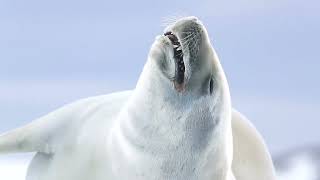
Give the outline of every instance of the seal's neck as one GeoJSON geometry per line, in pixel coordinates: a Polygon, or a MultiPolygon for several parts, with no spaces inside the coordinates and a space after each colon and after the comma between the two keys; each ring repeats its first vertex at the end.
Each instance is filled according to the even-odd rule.
{"type": "Polygon", "coordinates": [[[157,141],[164,147],[167,145],[175,144],[179,141],[190,141],[188,145],[193,146],[197,143],[209,144],[215,130],[220,128],[222,132],[217,135],[223,137],[225,133],[224,129],[230,126],[230,113],[228,97],[224,95],[225,90],[222,87],[216,86],[215,94],[212,99],[210,96],[196,97],[187,92],[183,94],[176,92],[172,92],[172,88],[169,88],[170,84],[162,84],[165,83],[172,83],[155,70],[157,68],[149,61],[145,66],[135,90],[125,109],[120,120],[122,131],[126,133],[126,137],[131,138],[132,141],[138,142],[144,139],[142,143],[146,144],[157,141]],[[188,136],[193,137],[199,137],[198,142],[190,142],[196,139],[187,139],[188,136]]]}
{"type": "MultiPolygon", "coordinates": [[[[232,147],[230,119],[230,111],[228,98],[223,93],[225,92],[223,88],[216,89],[214,98],[206,97],[194,97],[190,94],[167,93],[173,90],[164,84],[159,84],[159,75],[156,71],[151,71],[153,65],[147,64],[140,78],[137,86],[125,107],[119,115],[118,120],[112,134],[112,147],[114,151],[112,155],[115,164],[123,169],[129,158],[131,163],[127,165],[129,170],[133,170],[142,173],[153,171],[157,174],[162,174],[163,179],[169,179],[173,177],[176,179],[208,179],[209,176],[215,179],[225,179],[226,173],[230,169],[232,156],[232,147]],[[208,177],[203,177],[206,168],[210,168],[215,167],[215,169],[210,170],[208,177]],[[147,167],[140,163],[148,164],[147,167]]],[[[145,179],[155,179],[149,177],[145,179]]]]}

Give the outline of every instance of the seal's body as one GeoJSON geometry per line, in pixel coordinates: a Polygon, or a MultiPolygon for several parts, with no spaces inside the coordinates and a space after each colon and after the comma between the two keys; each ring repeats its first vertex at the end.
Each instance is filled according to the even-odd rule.
{"type": "MultiPolygon", "coordinates": [[[[153,127],[148,125],[142,126],[138,126],[134,124],[129,124],[127,120],[131,120],[136,116],[140,118],[136,111],[131,111],[123,112],[123,108],[132,96],[133,92],[129,91],[86,99],[67,106],[45,117],[46,121],[56,121],[48,127],[42,127],[45,131],[60,135],[52,137],[43,137],[47,143],[50,138],[48,146],[36,155],[30,165],[27,180],[41,179],[42,180],[51,180],[55,179],[68,180],[72,179],[83,180],[91,179],[98,180],[111,179],[116,180],[129,179],[133,180],[156,179],[188,179],[211,180],[213,176],[218,177],[226,176],[226,172],[222,171],[225,167],[224,163],[217,164],[213,162],[224,162],[223,157],[227,156],[222,149],[214,149],[215,146],[219,147],[224,142],[208,142],[209,137],[205,137],[202,133],[204,131],[217,134],[218,128],[210,129],[216,124],[203,124],[195,125],[200,129],[194,129],[198,133],[194,135],[189,132],[183,132],[185,128],[193,129],[193,127],[172,127],[173,129],[167,129],[164,124],[153,127]],[[68,118],[68,122],[64,125],[57,122],[55,118],[68,118]],[[213,167],[220,167],[221,169],[217,174],[213,174],[213,167]],[[214,156],[217,154],[211,150],[220,151],[224,154],[214,156]],[[212,149],[206,149],[211,143],[212,149]],[[62,127],[69,130],[64,131],[62,127]]],[[[183,121],[183,117],[180,118],[179,122],[183,121]]]]}
{"type": "Polygon", "coordinates": [[[36,121],[25,127],[14,131],[0,137],[0,152],[9,152],[34,151],[38,152],[30,165],[27,180],[123,180],[234,180],[273,179],[272,163],[263,143],[253,128],[248,128],[245,123],[239,123],[243,119],[232,111],[228,85],[220,63],[209,40],[206,30],[200,21],[194,17],[186,17],[167,27],[164,34],[157,37],[151,48],[147,62],[144,67],[136,87],[132,92],[125,92],[85,99],[66,106],[36,121]],[[245,146],[255,145],[250,149],[261,157],[262,162],[255,162],[257,157],[252,159],[245,146]],[[249,142],[245,142],[248,134],[255,137],[249,142]],[[263,171],[254,168],[263,163],[263,171]],[[236,127],[232,127],[232,119],[236,119],[236,127]],[[233,154],[237,155],[236,161],[232,162],[233,154]],[[247,173],[248,169],[258,173],[247,173]],[[235,133],[233,139],[232,128],[235,133]],[[242,162],[246,167],[241,167],[242,162]],[[234,139],[241,142],[233,142],[234,139]]]}

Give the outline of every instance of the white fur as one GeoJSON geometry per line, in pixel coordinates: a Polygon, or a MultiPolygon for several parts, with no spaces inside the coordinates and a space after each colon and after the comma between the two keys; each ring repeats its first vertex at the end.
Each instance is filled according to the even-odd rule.
{"type": "MultiPolygon", "coordinates": [[[[239,176],[232,173],[233,143],[231,124],[232,111],[228,86],[223,70],[209,40],[207,33],[200,21],[193,17],[188,17],[180,20],[166,28],[176,34],[183,45],[184,61],[186,66],[185,87],[184,91],[180,92],[176,90],[170,77],[174,74],[173,46],[166,36],[158,36],[151,48],[148,60],[139,79],[136,88],[133,92],[125,92],[86,99],[66,106],[38,120],[27,126],[0,137],[0,152],[9,152],[34,151],[38,152],[29,168],[27,180],[107,180],[234,180],[249,180],[250,174],[239,176]],[[212,77],[214,81],[214,89],[211,95],[208,90],[208,77],[212,77]],[[191,33],[191,38],[184,38],[183,33],[191,33]],[[189,27],[193,27],[197,30],[189,32],[189,27]],[[166,62],[166,68],[161,67],[166,62]]],[[[245,147],[241,143],[258,145],[266,151],[258,152],[263,162],[267,164],[263,173],[253,176],[262,178],[267,173],[272,180],[272,165],[265,147],[259,144],[260,139],[253,138],[249,143],[245,138],[234,138],[241,141],[236,143],[236,147],[245,147]]],[[[249,153],[239,150],[242,160],[248,158],[249,153]]],[[[257,135],[255,131],[251,131],[252,137],[257,135]]],[[[241,162],[234,162],[237,166],[241,166],[241,162]]],[[[242,133],[236,133],[237,137],[241,137],[242,133]]],[[[260,164],[253,159],[252,163],[260,164]]],[[[255,166],[250,166],[254,172],[255,166]]]]}

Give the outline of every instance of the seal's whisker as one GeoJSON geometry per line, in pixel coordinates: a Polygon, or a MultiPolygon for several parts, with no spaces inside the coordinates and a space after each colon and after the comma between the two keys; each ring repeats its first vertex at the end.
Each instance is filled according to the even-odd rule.
{"type": "Polygon", "coordinates": [[[188,42],[194,38],[195,34],[194,33],[190,33],[190,34],[186,36],[183,38],[182,37],[182,41],[187,42],[188,42]]]}
{"type": "Polygon", "coordinates": [[[161,26],[164,27],[166,27],[171,25],[175,23],[177,21],[170,19],[168,20],[167,18],[166,20],[162,20],[161,26]]]}
{"type": "Polygon", "coordinates": [[[192,33],[182,38],[181,41],[186,41],[195,34],[192,33]]]}
{"type": "Polygon", "coordinates": [[[187,16],[187,13],[183,12],[178,12],[174,13],[174,14],[163,17],[161,23],[162,21],[162,26],[166,26],[165,27],[175,24],[178,20],[183,18],[187,16]]]}
{"type": "Polygon", "coordinates": [[[161,21],[162,21],[162,26],[169,26],[177,22],[180,18],[185,17],[182,15],[177,14],[175,15],[174,15],[163,17],[161,21]]]}
{"type": "Polygon", "coordinates": [[[189,39],[187,42],[183,44],[182,49],[183,47],[183,52],[186,52],[188,49],[191,42],[189,39]]]}
{"type": "Polygon", "coordinates": [[[187,47],[188,47],[191,42],[193,41],[195,34],[192,34],[184,39],[187,39],[184,41],[182,41],[182,44],[187,47]]]}
{"type": "Polygon", "coordinates": [[[192,37],[186,40],[186,41],[182,43],[184,48],[188,48],[191,43],[193,38],[192,37]]]}
{"type": "Polygon", "coordinates": [[[190,34],[194,32],[186,31],[182,31],[181,34],[190,34]]]}
{"type": "Polygon", "coordinates": [[[186,35],[182,38],[180,39],[183,41],[187,41],[188,40],[193,36],[195,35],[193,33],[189,33],[191,34],[186,35]]]}
{"type": "Polygon", "coordinates": [[[200,38],[199,40],[200,36],[198,33],[196,40],[195,38],[195,43],[193,49],[193,50],[196,55],[199,51],[200,45],[199,47],[200,42],[200,38]]]}
{"type": "Polygon", "coordinates": [[[199,50],[199,42],[200,44],[199,37],[200,36],[197,32],[192,38],[193,39],[190,39],[191,42],[195,42],[193,43],[192,43],[190,48],[190,52],[192,52],[192,54],[197,55],[197,54],[199,50]]]}

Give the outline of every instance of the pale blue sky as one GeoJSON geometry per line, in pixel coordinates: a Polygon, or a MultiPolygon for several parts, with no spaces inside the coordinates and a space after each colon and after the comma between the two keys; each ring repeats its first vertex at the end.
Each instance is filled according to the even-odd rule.
{"type": "Polygon", "coordinates": [[[319,123],[320,97],[319,73],[320,61],[319,49],[320,35],[320,2],[316,0],[296,1],[282,0],[192,1],[143,1],[63,0],[48,1],[36,0],[0,0],[0,132],[22,125],[63,105],[80,98],[121,90],[134,88],[155,36],[163,31],[163,20],[176,15],[197,15],[205,24],[228,77],[234,106],[246,115],[260,130],[273,153],[301,145],[320,143],[319,123]]]}

